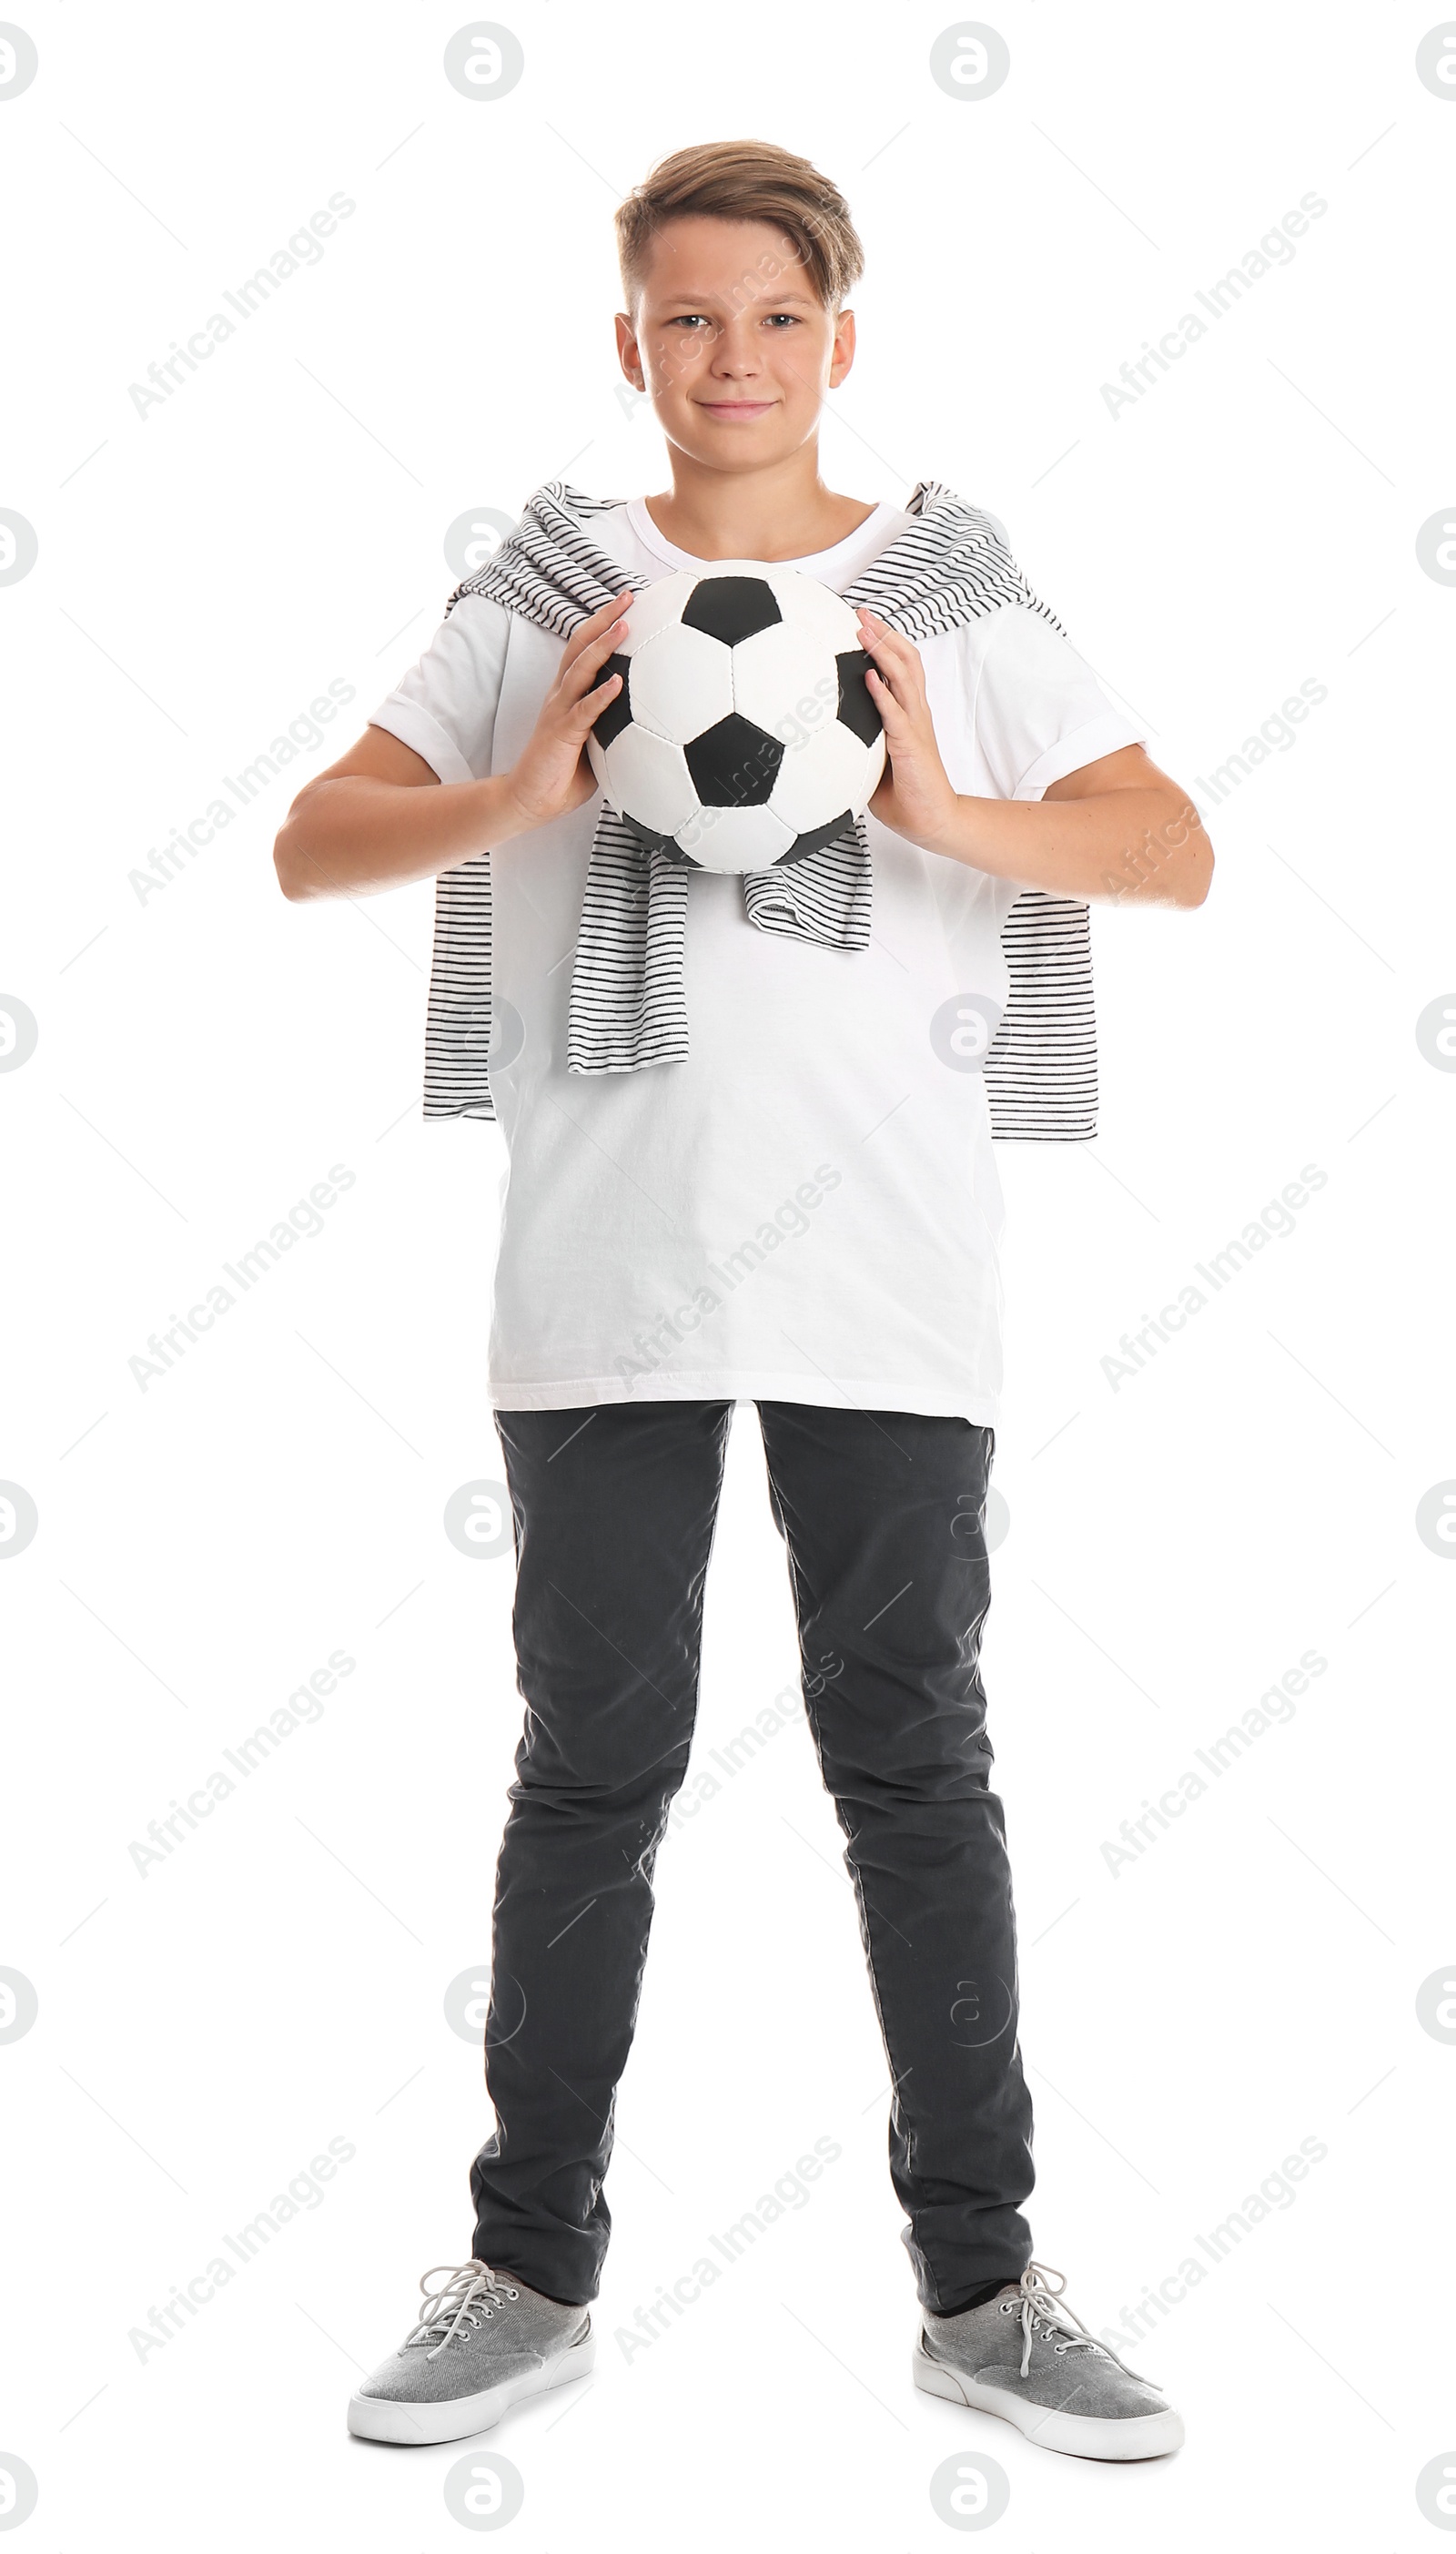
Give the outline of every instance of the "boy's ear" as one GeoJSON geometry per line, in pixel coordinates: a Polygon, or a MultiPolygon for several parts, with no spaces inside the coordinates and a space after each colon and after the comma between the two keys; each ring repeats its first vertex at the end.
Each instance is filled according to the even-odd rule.
{"type": "Polygon", "coordinates": [[[629,313],[619,312],[615,315],[616,346],[623,373],[634,388],[642,392],[645,388],[643,369],[636,343],[635,330],[629,313]]]}

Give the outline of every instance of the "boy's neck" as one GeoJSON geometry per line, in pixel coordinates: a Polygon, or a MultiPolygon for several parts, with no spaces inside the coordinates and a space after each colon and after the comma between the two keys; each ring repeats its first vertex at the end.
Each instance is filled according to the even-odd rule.
{"type": "Polygon", "coordinates": [[[672,449],[673,490],[643,500],[652,523],[674,546],[705,560],[740,558],[770,562],[814,555],[847,537],[875,511],[874,504],[830,492],[819,473],[817,450],[812,445],[780,462],[736,473],[707,467],[672,449]]]}

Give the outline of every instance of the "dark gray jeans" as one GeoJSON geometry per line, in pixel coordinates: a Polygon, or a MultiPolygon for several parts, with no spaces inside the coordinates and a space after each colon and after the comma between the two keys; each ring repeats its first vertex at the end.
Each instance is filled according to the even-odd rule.
{"type": "MultiPolygon", "coordinates": [[[[890,2164],[922,2305],[949,2314],[992,2281],[1019,2279],[1032,2249],[1021,2206],[1033,2186],[1030,2105],[1019,2056],[1016,1947],[1010,1877],[977,1658],[990,1589],[982,1523],[993,1432],[962,1419],[760,1402],[773,1516],[786,1543],[799,1628],[806,1705],[825,1783],[836,1801],[891,2075],[890,2164]]],[[[612,2150],[614,2108],[635,2022],[652,1911],[654,1859],[688,1762],[697,1700],[703,1595],[733,1404],[667,1401],[497,1415],[513,1511],[517,1568],[513,1623],[525,1719],[498,1870],[485,2073],[498,2124],[472,2164],[476,2257],[566,2302],[595,2298],[612,2220],[602,2188],[612,2150]]]]}

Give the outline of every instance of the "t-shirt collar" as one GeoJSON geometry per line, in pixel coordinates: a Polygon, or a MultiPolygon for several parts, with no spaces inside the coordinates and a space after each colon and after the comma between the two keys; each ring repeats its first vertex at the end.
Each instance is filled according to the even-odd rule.
{"type": "MultiPolygon", "coordinates": [[[[873,512],[842,539],[818,553],[769,563],[789,567],[821,578],[832,577],[838,565],[863,542],[885,529],[896,509],[887,501],[879,501],[873,512]]],[[[639,542],[672,568],[701,572],[720,563],[701,559],[670,542],[654,522],[641,497],[626,503],[626,519],[639,542]]]]}

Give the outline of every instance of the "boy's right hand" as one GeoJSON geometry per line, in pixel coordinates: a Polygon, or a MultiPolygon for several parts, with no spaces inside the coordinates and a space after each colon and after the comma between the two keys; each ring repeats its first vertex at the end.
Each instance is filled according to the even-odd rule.
{"type": "Polygon", "coordinates": [[[555,680],[544,701],[531,736],[515,765],[504,776],[509,801],[524,831],[539,826],[586,802],[599,786],[585,749],[587,735],[598,715],[620,690],[621,677],[615,673],[599,681],[600,669],[622,638],[632,589],[626,588],[579,625],[566,645],[555,680]]]}

